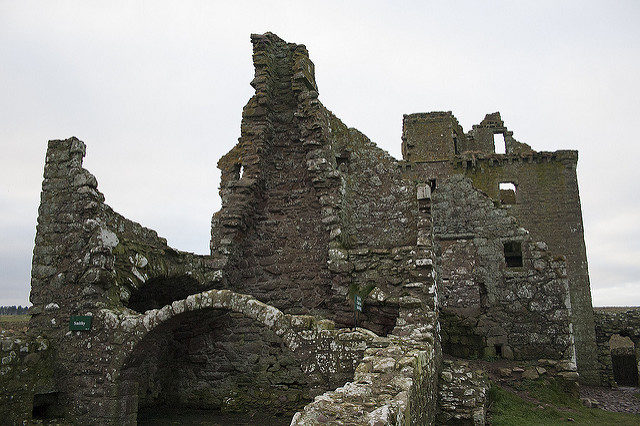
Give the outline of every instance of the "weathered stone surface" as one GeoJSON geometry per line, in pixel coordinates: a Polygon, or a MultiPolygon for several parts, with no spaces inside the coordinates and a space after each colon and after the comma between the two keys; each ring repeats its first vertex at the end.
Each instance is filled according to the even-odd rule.
{"type": "Polygon", "coordinates": [[[598,349],[598,359],[600,378],[602,383],[608,385],[615,385],[616,383],[613,368],[612,356],[615,350],[612,337],[616,337],[625,336],[630,339],[634,349],[629,348],[631,357],[635,356],[636,362],[640,361],[640,308],[595,308],[596,338],[598,349]],[[635,353],[631,352],[635,349],[635,353]]]}
{"type": "Polygon", "coordinates": [[[447,360],[443,362],[441,375],[442,379],[439,383],[437,424],[462,424],[485,425],[487,409],[487,391],[490,384],[485,373],[480,370],[474,370],[464,361],[447,360]]]}
{"type": "Polygon", "coordinates": [[[442,253],[438,264],[442,290],[439,302],[442,310],[443,350],[457,356],[470,357],[496,356],[496,349],[506,359],[534,359],[541,356],[557,359],[570,359],[574,352],[573,338],[570,327],[569,289],[563,262],[558,260],[556,267],[547,266],[540,272],[533,266],[534,258],[548,265],[552,264],[552,255],[531,239],[530,235],[519,227],[515,220],[504,210],[495,207],[489,198],[473,187],[472,182],[460,175],[455,175],[442,181],[433,196],[434,234],[440,245],[442,253]],[[522,246],[522,267],[508,267],[505,262],[504,241],[515,241],[522,246]]]}
{"type": "Polygon", "coordinates": [[[220,160],[222,209],[212,216],[210,256],[175,251],[157,233],[123,217],[106,205],[95,177],[81,166],[86,145],[76,138],[48,142],[32,272],[30,336],[23,341],[2,339],[2,373],[8,378],[18,367],[29,374],[41,367],[56,371],[55,377],[45,374],[46,383],[21,388],[15,401],[0,405],[0,415],[30,422],[32,393],[56,391],[56,413],[75,424],[135,424],[139,407],[163,403],[232,410],[255,406],[269,412],[297,412],[291,424],[430,424],[434,422],[439,381],[442,417],[483,424],[485,411],[484,375],[469,370],[465,362],[447,364],[438,372],[442,349],[460,348],[464,355],[500,356],[530,362],[503,375],[516,380],[525,375],[548,375],[576,381],[571,320],[582,319],[578,360],[588,372],[589,317],[583,311],[591,302],[585,289],[586,265],[576,269],[576,260],[584,258],[573,152],[537,153],[511,137],[498,116],[490,115],[467,136],[449,112],[404,116],[403,161],[397,161],[356,130],[348,127],[319,102],[314,67],[305,48],[268,33],[252,36],[255,92],[244,108],[239,143],[220,160]],[[571,254],[557,251],[557,239],[541,238],[538,226],[529,233],[530,217],[517,207],[497,207],[486,185],[499,178],[489,171],[536,167],[543,163],[566,174],[570,194],[562,211],[573,215],[560,223],[562,236],[568,228],[579,230],[569,239],[571,254]],[[522,244],[522,267],[506,268],[503,243],[514,240],[522,244]],[[508,155],[489,154],[488,134],[497,129],[507,134],[508,155]],[[91,330],[69,331],[71,315],[91,316],[91,330]],[[359,295],[364,302],[355,327],[354,298],[359,295]]]}

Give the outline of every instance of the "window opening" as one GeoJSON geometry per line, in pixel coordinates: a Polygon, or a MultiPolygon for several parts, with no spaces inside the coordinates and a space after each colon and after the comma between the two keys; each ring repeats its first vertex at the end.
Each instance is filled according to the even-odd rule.
{"type": "Polygon", "coordinates": [[[521,243],[516,241],[504,242],[504,252],[505,260],[507,267],[522,267],[523,265],[522,252],[521,243]]]}
{"type": "Polygon", "coordinates": [[[239,172],[239,179],[242,179],[244,172],[244,166],[242,165],[240,165],[239,172]]]}
{"type": "Polygon", "coordinates": [[[51,420],[62,416],[58,399],[58,392],[50,392],[52,393],[34,394],[33,400],[32,417],[35,420],[51,420]]]}
{"type": "Polygon", "coordinates": [[[511,182],[500,182],[499,187],[500,203],[503,205],[511,205],[516,203],[516,192],[517,188],[515,184],[511,182]]]}
{"type": "Polygon", "coordinates": [[[496,356],[501,357],[502,357],[502,344],[495,344],[494,347],[496,356]]]}
{"type": "Polygon", "coordinates": [[[435,191],[436,187],[437,184],[436,179],[429,179],[428,183],[432,193],[435,191]]]}
{"type": "Polygon", "coordinates": [[[347,153],[343,153],[343,154],[336,156],[337,169],[344,173],[348,171],[349,159],[348,155],[347,153]]]}
{"type": "Polygon", "coordinates": [[[458,141],[456,136],[454,133],[453,137],[454,149],[454,154],[459,154],[458,141]]]}
{"type": "Polygon", "coordinates": [[[500,154],[506,154],[506,144],[504,136],[505,135],[501,133],[497,133],[493,135],[494,147],[495,153],[500,154]]]}

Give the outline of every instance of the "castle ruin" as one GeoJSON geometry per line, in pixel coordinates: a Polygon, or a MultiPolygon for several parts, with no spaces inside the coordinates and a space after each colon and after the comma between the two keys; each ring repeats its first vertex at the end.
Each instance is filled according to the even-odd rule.
{"type": "Polygon", "coordinates": [[[27,336],[2,341],[2,415],[14,422],[60,417],[72,423],[135,424],[140,410],[169,402],[181,406],[240,411],[252,406],[273,413],[294,413],[291,424],[428,424],[461,421],[484,424],[487,380],[457,358],[503,358],[523,364],[523,374],[535,370],[570,383],[614,384],[614,358],[608,346],[611,336],[619,333],[633,339],[636,368],[640,345],[640,317],[637,310],[611,313],[592,309],[576,169],[577,151],[538,152],[513,138],[498,113],[489,114],[466,134],[450,111],[404,115],[401,160],[396,160],[355,129],[346,126],[319,102],[313,64],[305,47],[268,34],[252,35],[255,93],[243,109],[240,141],[220,160],[222,208],[212,218],[210,255],[197,255],[173,249],[154,232],[114,212],[106,203],[94,176],[82,167],[86,144],[76,138],[48,142],[33,261],[31,289],[32,315],[27,336]],[[365,302],[354,329],[354,298],[365,302]],[[504,151],[496,153],[496,141],[504,138],[504,151]]]}

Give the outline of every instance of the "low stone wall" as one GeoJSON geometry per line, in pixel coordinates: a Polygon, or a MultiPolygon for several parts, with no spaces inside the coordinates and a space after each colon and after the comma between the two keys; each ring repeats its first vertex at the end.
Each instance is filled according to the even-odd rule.
{"type": "Polygon", "coordinates": [[[540,378],[558,380],[562,382],[565,389],[572,392],[576,391],[576,384],[579,378],[576,365],[575,363],[569,360],[560,361],[548,359],[540,359],[540,360],[512,363],[498,367],[492,368],[494,375],[499,377],[499,380],[506,383],[515,382],[519,382],[525,379],[534,380],[540,378]]]}
{"type": "Polygon", "coordinates": [[[444,360],[442,370],[440,374],[437,424],[462,424],[485,425],[487,409],[487,391],[489,387],[489,383],[486,373],[479,369],[471,367],[468,362],[457,360],[444,360]]]}
{"type": "Polygon", "coordinates": [[[577,396],[578,392],[577,382],[579,377],[575,363],[566,359],[562,361],[547,359],[543,359],[527,361],[511,361],[501,360],[497,362],[475,360],[445,359],[440,373],[438,411],[437,424],[454,424],[485,425],[488,406],[487,391],[490,386],[490,380],[510,386],[516,386],[524,380],[534,380],[538,379],[557,382],[564,390],[577,396]]]}
{"type": "Polygon", "coordinates": [[[621,336],[630,338],[635,346],[635,357],[640,371],[640,307],[617,308],[609,307],[603,307],[601,308],[594,308],[595,321],[596,327],[596,341],[598,349],[598,360],[601,384],[615,386],[616,384],[613,373],[610,343],[611,337],[616,334],[621,336]]]}
{"type": "MultiPolygon", "coordinates": [[[[7,424],[21,424],[25,421],[32,419],[32,414],[39,414],[38,409],[56,411],[53,376],[54,369],[48,341],[41,337],[31,338],[21,333],[2,331],[0,335],[0,390],[0,423],[7,424]],[[45,395],[51,395],[52,403],[45,406],[37,396],[34,401],[34,395],[43,396],[43,402],[48,402],[45,395]]],[[[63,413],[53,412],[52,415],[59,415],[63,413]]]]}
{"type": "Polygon", "coordinates": [[[370,347],[365,352],[365,356],[357,368],[353,380],[338,388],[316,397],[314,401],[293,417],[291,425],[346,424],[389,425],[432,424],[434,420],[435,390],[437,379],[437,367],[434,346],[426,345],[418,349],[395,336],[380,347],[370,347]]]}

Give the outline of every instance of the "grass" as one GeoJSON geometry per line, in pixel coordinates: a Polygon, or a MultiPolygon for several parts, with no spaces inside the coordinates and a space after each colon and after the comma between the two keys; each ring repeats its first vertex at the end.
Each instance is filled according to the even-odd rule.
{"type": "Polygon", "coordinates": [[[0,315],[0,330],[21,330],[27,327],[31,315],[0,315]]]}
{"type": "Polygon", "coordinates": [[[636,426],[640,424],[640,416],[624,413],[615,413],[583,406],[578,398],[565,392],[555,383],[550,383],[539,381],[525,381],[519,389],[527,395],[526,399],[513,392],[493,384],[489,391],[490,406],[489,411],[489,420],[492,425],[555,425],[569,422],[582,425],[631,425],[636,426]]]}

